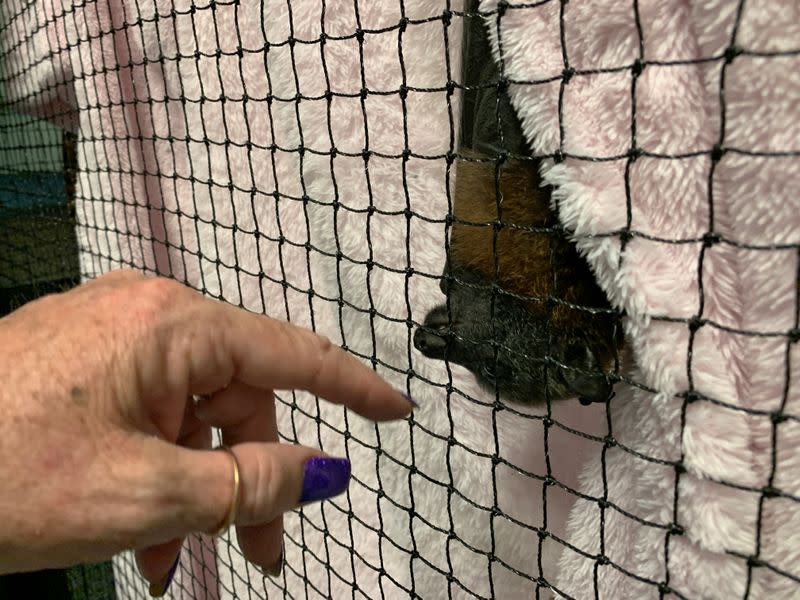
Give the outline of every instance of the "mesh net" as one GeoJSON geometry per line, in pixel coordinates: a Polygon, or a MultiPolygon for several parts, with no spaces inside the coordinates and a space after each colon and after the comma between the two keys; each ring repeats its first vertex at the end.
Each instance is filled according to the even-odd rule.
{"type": "Polygon", "coordinates": [[[74,136],[30,118],[4,110],[0,115],[0,218],[3,235],[0,241],[0,298],[0,309],[5,312],[42,292],[66,288],[77,282],[79,270],[74,211],[74,136]]]}
{"type": "MultiPolygon", "coordinates": [[[[722,480],[719,487],[756,495],[750,549],[715,548],[742,567],[736,597],[755,598],[766,589],[756,580],[766,572],[784,598],[800,593],[800,571],[773,554],[762,522],[776,499],[787,516],[800,511],[798,490],[778,483],[780,428],[796,427],[800,417],[789,410],[799,329],[798,266],[792,267],[790,321],[778,331],[727,325],[707,309],[707,257],[722,248],[782,256],[797,266],[800,242],[752,242],[729,236],[715,218],[716,171],[730,155],[755,161],[783,161],[796,175],[797,137],[784,146],[738,147],[726,127],[726,76],[740,59],[777,61],[800,56],[800,49],[748,50],[737,38],[746,8],[744,0],[732,4],[732,23],[721,51],[700,58],[663,60],[646,56],[648,24],[635,0],[624,11],[634,38],[634,59],[597,67],[579,66],[569,54],[568,0],[524,3],[386,2],[333,1],[77,2],[6,0],[0,8],[0,296],[6,311],[42,293],[124,266],[175,278],[215,298],[319,330],[428,406],[401,425],[372,426],[297,392],[277,393],[282,441],[310,444],[354,461],[352,488],[342,497],[287,514],[282,576],[272,579],[245,562],[232,533],[215,543],[199,536],[188,543],[172,593],[177,597],[204,597],[213,589],[233,598],[553,597],[600,598],[608,570],[638,586],[633,597],[716,597],[675,586],[675,553],[686,536],[686,455],[652,453],[629,445],[614,422],[612,384],[641,401],[659,391],[623,369],[622,312],[611,307],[576,250],[582,239],[559,223],[562,198],[540,183],[539,170],[567,162],[624,164],[624,225],[583,239],[619,239],[622,270],[627,246],[645,241],[657,249],[696,246],[697,303],[690,316],[646,311],[648,320],[681,325],[689,333],[675,425],[682,439],[691,405],[703,404],[767,422],[760,452],[766,477],[758,485],[722,480]],[[685,154],[648,150],[637,127],[637,85],[645,71],[707,67],[718,82],[719,138],[685,154]],[[709,329],[780,344],[781,392],[768,410],[735,404],[695,386],[695,339],[709,329]],[[707,225],[698,235],[663,237],[638,227],[634,175],[642,161],[676,162],[705,160],[707,225]],[[588,77],[624,75],[630,136],[619,154],[588,155],[569,149],[565,98],[588,77]],[[556,77],[520,81],[507,73],[502,24],[539,10],[555,10],[561,59],[556,77]],[[610,487],[609,462],[626,454],[669,483],[667,507],[658,518],[640,515],[610,487]],[[509,89],[538,89],[557,86],[558,133],[550,151],[532,150],[509,98],[509,89]],[[656,542],[636,551],[656,556],[661,570],[637,572],[606,524],[622,517],[653,533],[656,542]],[[580,591],[558,587],[555,564],[561,552],[588,561],[590,575],[580,591]],[[596,516],[591,545],[583,547],[565,532],[566,513],[575,504],[596,516]],[[597,485],[590,494],[576,478],[582,461],[593,461],[597,485]],[[558,399],[580,395],[593,406],[567,413],[558,399]],[[491,190],[482,209],[469,204],[473,189],[491,190]]],[[[118,598],[147,597],[130,554],[114,562],[118,598]]],[[[776,100],[791,103],[796,85],[776,100]]]]}

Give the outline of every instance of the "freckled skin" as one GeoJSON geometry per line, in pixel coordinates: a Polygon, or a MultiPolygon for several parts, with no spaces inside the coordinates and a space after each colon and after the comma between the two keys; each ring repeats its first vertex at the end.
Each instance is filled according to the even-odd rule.
{"type": "Polygon", "coordinates": [[[540,231],[557,223],[549,207],[549,190],[541,187],[534,162],[509,160],[500,175],[502,226],[497,230],[492,223],[499,221],[495,189],[494,162],[463,162],[458,166],[450,251],[441,287],[449,300],[449,320],[447,303],[429,312],[423,325],[415,334],[415,346],[428,357],[448,360],[469,368],[483,385],[512,401],[531,405],[580,395],[588,401],[605,401],[612,389],[603,373],[612,370],[615,350],[622,340],[618,321],[610,312],[594,313],[556,303],[548,306],[547,298],[555,298],[574,305],[611,311],[587,264],[560,231],[540,231]],[[493,301],[492,282],[498,283],[493,301]]]}

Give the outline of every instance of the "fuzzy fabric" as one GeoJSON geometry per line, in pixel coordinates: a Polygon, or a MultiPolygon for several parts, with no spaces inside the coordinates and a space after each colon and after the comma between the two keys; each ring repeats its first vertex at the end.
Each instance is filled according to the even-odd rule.
{"type": "MultiPolygon", "coordinates": [[[[589,496],[609,501],[604,512],[595,500],[579,500],[572,511],[556,588],[575,598],[660,598],[658,584],[685,598],[797,598],[800,594],[800,387],[800,350],[787,334],[797,328],[800,225],[800,17],[797,2],[704,0],[675,3],[639,0],[637,24],[631,3],[591,0],[562,5],[554,1],[505,11],[497,38],[497,15],[489,17],[495,53],[502,47],[507,77],[517,83],[510,93],[536,151],[552,155],[561,147],[569,159],[545,166],[545,179],[556,187],[561,221],[571,229],[613,303],[627,312],[626,330],[636,364],[631,378],[656,392],[620,385],[608,420],[618,444],[607,449],[604,468],[596,454],[583,471],[581,490],[589,496]],[[628,227],[636,233],[623,249],[618,236],[589,238],[628,227]],[[564,86],[559,131],[559,97],[565,67],[574,73],[564,86]],[[675,395],[690,390],[702,399],[689,403],[675,395]],[[631,67],[638,58],[649,63],[637,76],[631,67]],[[644,153],[633,162],[626,157],[633,147],[644,153]],[[722,241],[700,242],[709,231],[722,241]],[[610,158],[605,162],[589,162],[578,157],[610,158]]],[[[498,3],[486,0],[481,9],[492,11],[498,3]]]]}
{"type": "MultiPolygon", "coordinates": [[[[279,393],[281,435],[352,459],[354,477],[347,495],[287,517],[286,567],[279,581],[261,578],[223,538],[215,562],[196,544],[175,585],[189,597],[246,597],[248,585],[297,597],[404,598],[410,590],[422,597],[534,597],[538,576],[575,598],[630,598],[658,597],[658,588],[639,579],[663,582],[687,598],[728,598],[741,596],[779,598],[797,595],[797,572],[800,526],[797,416],[772,426],[770,411],[797,415],[797,385],[784,390],[787,369],[797,381],[798,350],[779,335],[753,337],[739,331],[783,332],[795,326],[797,250],[749,249],[740,245],[798,244],[798,156],[755,156],[729,150],[716,165],[712,184],[715,234],[740,244],[669,244],[634,235],[622,252],[618,237],[584,237],[626,226],[625,159],[591,163],[570,157],[544,173],[558,191],[560,217],[575,234],[612,302],[626,310],[634,379],[659,393],[621,385],[607,415],[618,445],[608,448],[579,434],[607,435],[605,409],[565,402],[553,407],[549,432],[528,412],[498,410],[468,372],[426,360],[410,347],[410,325],[441,300],[437,278],[443,267],[450,172],[443,155],[455,148],[450,123],[458,114],[458,94],[448,98],[446,81],[459,78],[461,38],[458,18],[443,26],[444,0],[314,0],[216,1],[163,0],[11,1],[1,9],[11,22],[1,40],[12,105],[53,119],[79,132],[78,218],[85,278],[126,264],[178,278],[216,298],[316,329],[362,356],[423,406],[408,422],[377,426],[301,394],[279,393]],[[655,317],[693,318],[705,320],[692,339],[691,389],[725,403],[690,403],[682,426],[680,392],[687,389],[688,326],[655,317]],[[604,471],[608,509],[525,474],[550,475],[564,486],[595,498],[604,497],[604,471]],[[761,495],[717,482],[760,488],[770,481],[780,493],[759,504],[761,495]],[[681,459],[685,468],[675,488],[675,469],[662,463],[681,459]],[[542,541],[525,525],[544,526],[552,534],[542,541]],[[767,563],[752,570],[732,552],[767,563]],[[601,541],[610,564],[596,566],[601,541]],[[697,263],[703,251],[701,310],[697,263]],[[685,531],[665,539],[671,522],[685,531]]],[[[641,156],[630,167],[631,229],[661,239],[696,239],[709,231],[709,149],[713,146],[759,152],[798,151],[798,54],[775,57],[739,55],[725,68],[725,130],[721,131],[720,79],[723,60],[692,64],[697,57],[719,56],[730,43],[737,4],[720,0],[673,3],[639,0],[645,59],[679,62],[672,66],[648,65],[636,80],[636,145],[651,154],[681,154],[680,160],[641,156]]],[[[640,47],[631,3],[594,0],[564,4],[564,35],[570,67],[601,73],[573,75],[563,93],[564,150],[568,155],[625,156],[631,146],[631,69],[640,47]]],[[[553,82],[511,86],[512,99],[535,149],[552,154],[559,147],[558,98],[563,66],[558,1],[506,8],[501,25],[506,74],[514,80],[553,82]]],[[[800,21],[793,0],[745,2],[735,45],[763,53],[798,47],[800,21]]],[[[141,594],[144,589],[124,558],[117,563],[121,598],[141,594]]]]}

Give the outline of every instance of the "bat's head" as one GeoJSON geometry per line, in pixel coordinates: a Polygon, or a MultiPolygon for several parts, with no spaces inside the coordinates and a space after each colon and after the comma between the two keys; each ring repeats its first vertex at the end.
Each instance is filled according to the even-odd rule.
{"type": "Polygon", "coordinates": [[[614,351],[611,342],[615,329],[603,319],[594,323],[582,316],[575,315],[575,327],[563,328],[546,309],[531,308],[531,304],[502,289],[494,288],[484,274],[465,267],[454,267],[442,281],[441,287],[448,301],[430,311],[414,336],[414,344],[425,356],[462,365],[474,373],[481,384],[508,400],[524,404],[538,404],[577,396],[584,402],[604,402],[611,396],[612,387],[609,376],[613,366],[614,351]]]}

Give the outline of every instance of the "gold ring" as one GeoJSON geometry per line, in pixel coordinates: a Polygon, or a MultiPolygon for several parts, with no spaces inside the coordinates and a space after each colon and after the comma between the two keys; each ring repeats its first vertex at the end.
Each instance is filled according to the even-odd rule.
{"type": "Polygon", "coordinates": [[[228,510],[220,525],[210,534],[214,537],[218,537],[229,529],[235,522],[238,515],[240,500],[240,490],[241,486],[240,471],[238,460],[235,454],[229,446],[222,445],[214,449],[224,451],[231,456],[233,463],[233,493],[231,502],[228,510]]]}

